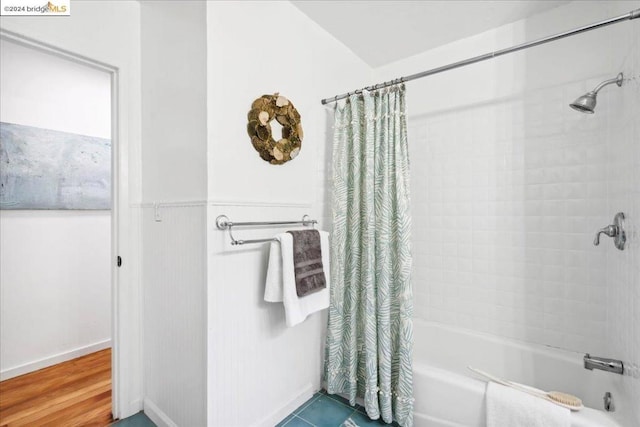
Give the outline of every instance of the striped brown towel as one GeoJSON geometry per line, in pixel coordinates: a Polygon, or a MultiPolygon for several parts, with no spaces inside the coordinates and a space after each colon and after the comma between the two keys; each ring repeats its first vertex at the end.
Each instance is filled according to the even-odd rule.
{"type": "Polygon", "coordinates": [[[293,251],[296,288],[297,297],[302,297],[320,291],[326,287],[326,283],[322,260],[322,256],[320,235],[317,230],[302,230],[298,231],[287,231],[293,236],[293,251]]]}

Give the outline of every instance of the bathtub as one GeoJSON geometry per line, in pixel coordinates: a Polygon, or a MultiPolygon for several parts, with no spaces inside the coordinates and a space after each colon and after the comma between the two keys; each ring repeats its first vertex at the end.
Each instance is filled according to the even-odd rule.
{"type": "Polygon", "coordinates": [[[600,371],[589,371],[582,367],[582,354],[548,347],[509,340],[423,321],[414,320],[414,423],[416,427],[485,427],[485,405],[484,398],[486,383],[473,377],[466,367],[470,365],[504,378],[546,390],[565,391],[580,397],[586,407],[582,411],[572,412],[572,427],[632,427],[625,416],[626,405],[621,397],[621,376],[600,371]],[[606,391],[611,391],[616,407],[615,412],[604,412],[603,407],[603,397],[606,391]]]}

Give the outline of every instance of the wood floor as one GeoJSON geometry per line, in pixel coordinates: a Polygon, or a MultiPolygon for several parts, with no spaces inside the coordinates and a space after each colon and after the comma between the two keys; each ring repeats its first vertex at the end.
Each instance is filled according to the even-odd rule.
{"type": "Polygon", "coordinates": [[[111,422],[111,350],[107,349],[31,373],[0,382],[0,427],[27,426],[108,426],[111,422]]]}

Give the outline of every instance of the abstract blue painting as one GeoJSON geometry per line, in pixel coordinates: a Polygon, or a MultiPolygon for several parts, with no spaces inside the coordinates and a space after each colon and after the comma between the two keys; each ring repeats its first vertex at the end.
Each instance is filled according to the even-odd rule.
{"type": "Polygon", "coordinates": [[[111,208],[111,141],[106,139],[8,123],[0,122],[0,209],[38,209],[107,210],[111,208]]]}

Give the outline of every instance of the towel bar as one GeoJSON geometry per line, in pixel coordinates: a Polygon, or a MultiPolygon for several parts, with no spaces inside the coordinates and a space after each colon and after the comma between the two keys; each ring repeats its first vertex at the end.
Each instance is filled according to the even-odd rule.
{"type": "Polygon", "coordinates": [[[232,227],[251,226],[274,226],[297,225],[301,225],[308,226],[317,224],[317,220],[312,220],[308,215],[304,215],[301,221],[271,221],[249,222],[231,222],[228,217],[224,215],[221,215],[216,218],[216,225],[219,230],[228,230],[232,245],[239,245],[268,242],[278,240],[274,238],[243,240],[235,239],[232,234],[232,227]]]}

